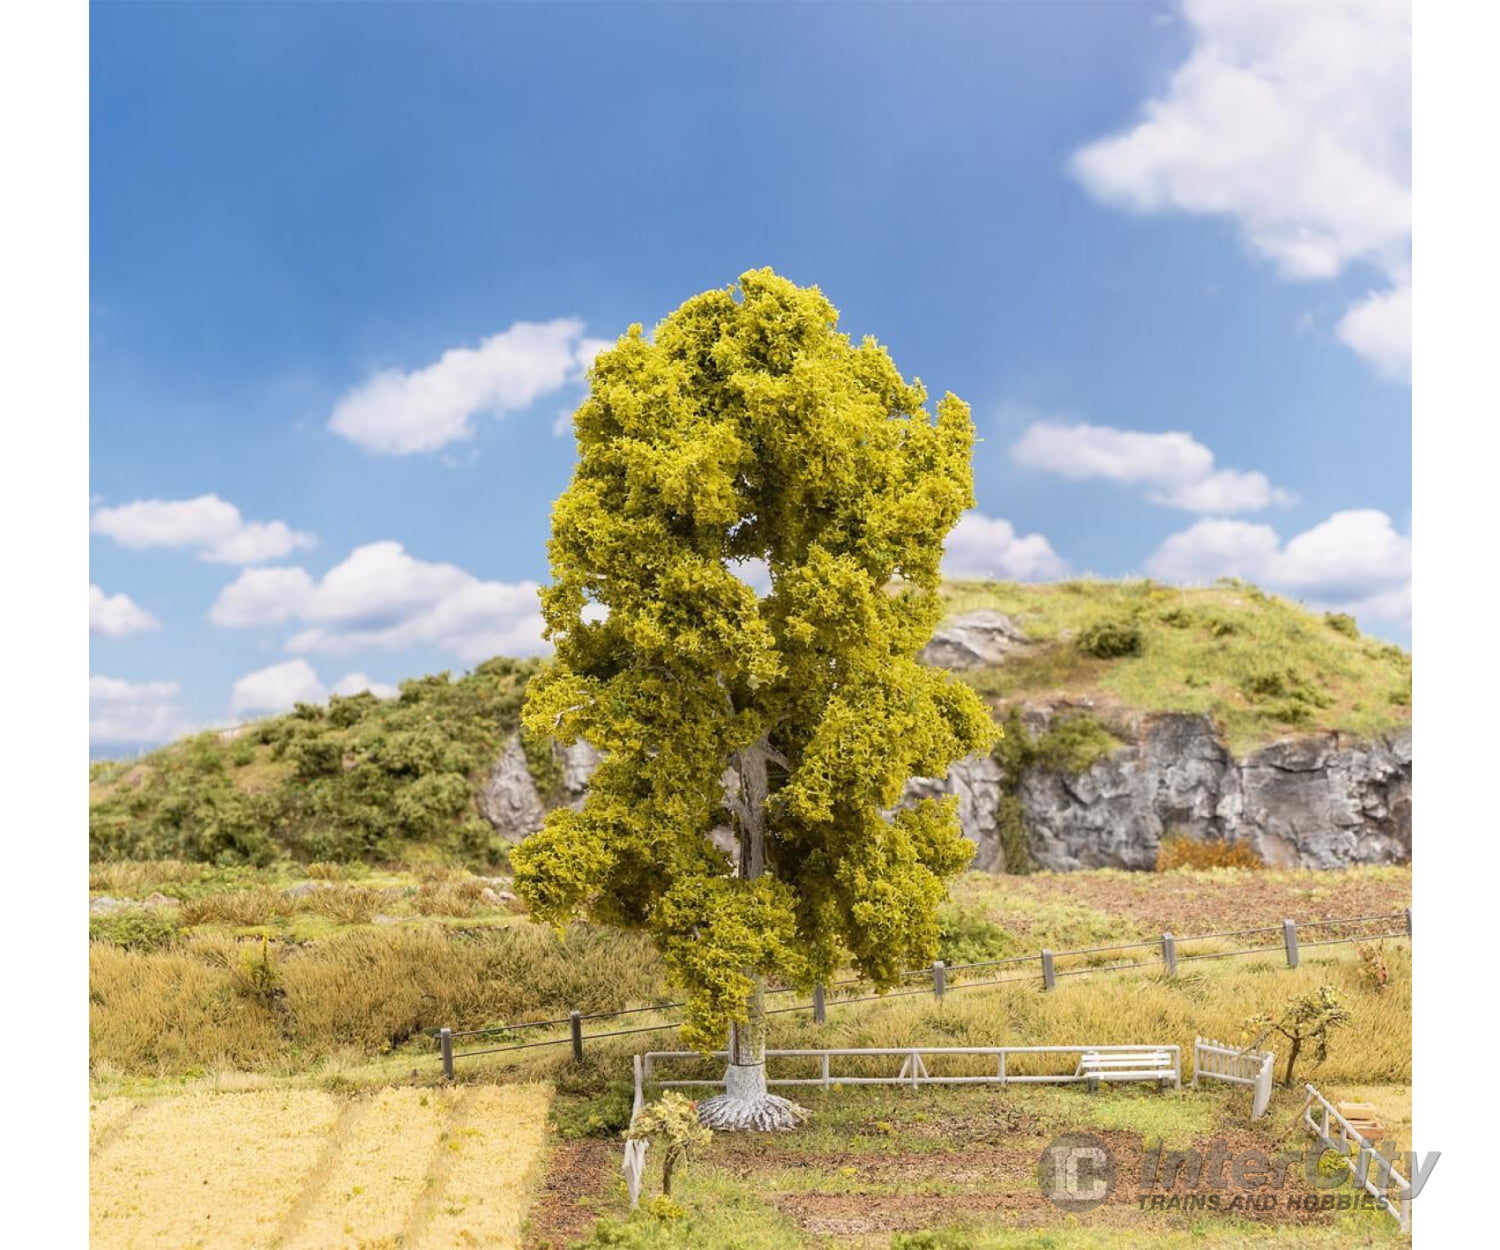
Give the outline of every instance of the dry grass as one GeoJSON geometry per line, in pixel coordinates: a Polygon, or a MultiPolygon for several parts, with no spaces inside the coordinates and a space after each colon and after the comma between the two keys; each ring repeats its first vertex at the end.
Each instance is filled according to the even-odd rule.
{"type": "Polygon", "coordinates": [[[462,1108],[463,1122],[444,1144],[450,1152],[443,1193],[433,1205],[427,1224],[416,1231],[412,1243],[423,1250],[483,1246],[509,1250],[519,1246],[521,1225],[527,1206],[529,1185],[541,1154],[550,1094],[544,1085],[488,1087],[473,1089],[462,1108]]]}
{"type": "Polygon", "coordinates": [[[135,1105],[129,1098],[113,1097],[100,1100],[90,1105],[89,1142],[90,1153],[94,1151],[102,1140],[134,1110],[135,1105]]]}
{"type": "Polygon", "coordinates": [[[233,995],[230,969],[184,950],[156,951],[148,961],[138,953],[95,942],[90,945],[90,1058],[129,1072],[183,1073],[217,1064],[257,1067],[280,1049],[276,1021],[266,1011],[233,995]]]}
{"type": "Polygon", "coordinates": [[[91,1063],[142,1075],[186,1075],[218,1066],[288,1070],[350,1048],[366,1056],[381,1055],[438,1026],[476,1027],[566,1014],[567,1010],[607,1011],[654,1000],[663,987],[660,961],[643,937],[579,929],[560,940],[550,929],[528,926],[452,931],[431,923],[357,929],[302,946],[201,935],[188,937],[166,951],[132,951],[97,942],[90,946],[91,1063]]]}
{"type": "Polygon", "coordinates": [[[282,1244],[290,1250],[367,1246],[384,1242],[394,1245],[416,1212],[457,1095],[450,1091],[428,1093],[413,1089],[389,1088],[380,1091],[356,1107],[329,1162],[327,1174],[307,1190],[305,1211],[297,1212],[282,1244]]]}
{"type": "Polygon", "coordinates": [[[141,861],[127,860],[90,863],[90,891],[114,895],[141,896],[156,890],[166,891],[173,886],[198,882],[210,869],[208,865],[174,860],[141,861]]]}
{"type": "Polygon", "coordinates": [[[425,917],[439,915],[461,917],[471,916],[488,907],[481,898],[487,883],[474,877],[425,881],[418,889],[412,901],[414,910],[425,917]]]}
{"type": "Polygon", "coordinates": [[[295,901],[274,887],[262,886],[254,889],[211,893],[185,902],[181,914],[182,924],[189,926],[205,926],[212,925],[243,928],[269,925],[289,916],[296,910],[295,901]]]}
{"type": "MultiPolygon", "coordinates": [[[[942,1004],[923,998],[897,1000],[865,1010],[830,1008],[827,1024],[819,1028],[797,1017],[772,1018],[772,1045],[898,1047],[919,1039],[938,1045],[984,1045],[1177,1043],[1189,1057],[1195,1035],[1247,1042],[1253,1039],[1244,1024],[1256,1012],[1280,1010],[1291,999],[1327,982],[1337,987],[1354,1012],[1352,1025],[1332,1035],[1327,1061],[1320,1065],[1299,1061],[1298,1079],[1322,1082],[1409,1082],[1412,1074],[1410,948],[1387,946],[1392,979],[1383,991],[1370,990],[1349,947],[1331,947],[1305,953],[1299,969],[1287,969],[1279,952],[1187,966],[1176,979],[1158,973],[1106,972],[1061,979],[1056,990],[1045,993],[1033,982],[954,992],[942,1004]]],[[[1285,1066],[1278,1058],[1278,1081],[1285,1066]]]]}
{"type": "Polygon", "coordinates": [[[226,1248],[282,1246],[304,1248],[517,1246],[531,1175],[541,1150],[551,1090],[542,1085],[443,1091],[388,1088],[353,1102],[323,1092],[282,1090],[219,1094],[203,1092],[159,1099],[137,1108],[123,1097],[97,1103],[91,1111],[91,1140],[105,1140],[90,1169],[91,1244],[99,1248],[150,1245],[226,1248]]]}
{"type": "Polygon", "coordinates": [[[325,889],[319,889],[306,897],[307,911],[326,916],[340,924],[353,925],[368,924],[387,901],[386,892],[382,890],[345,884],[337,884],[325,889]]]}
{"type": "Polygon", "coordinates": [[[147,1245],[183,1247],[212,1246],[216,1250],[248,1250],[269,1245],[317,1161],[324,1139],[339,1115],[340,1101],[328,1094],[303,1090],[247,1094],[191,1094],[146,1105],[95,1159],[90,1170],[90,1243],[96,1250],[147,1245]]]}

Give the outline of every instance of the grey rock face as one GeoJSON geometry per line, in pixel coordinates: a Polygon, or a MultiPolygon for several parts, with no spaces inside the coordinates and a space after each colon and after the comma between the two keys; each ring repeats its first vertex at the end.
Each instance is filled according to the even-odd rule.
{"type": "MultiPolygon", "coordinates": [[[[1161,840],[1170,835],[1248,844],[1271,865],[1314,868],[1411,861],[1411,731],[1367,741],[1330,733],[1287,738],[1236,761],[1205,717],[1163,713],[1113,727],[1127,743],[1080,775],[1065,776],[1032,769],[1017,782],[1031,860],[1038,867],[1059,871],[1097,867],[1153,869],[1161,840]]],[[[904,790],[903,806],[928,797],[957,795],[960,827],[976,847],[973,869],[1005,872],[1005,854],[997,829],[1005,778],[994,758],[983,756],[957,761],[944,779],[913,778],[904,790]]],[[[479,797],[483,814],[505,839],[517,842],[541,826],[547,808],[533,782],[517,739],[510,740],[479,797]]],[[[580,806],[601,755],[585,742],[559,751],[563,790],[552,802],[580,806]]],[[[944,646],[1024,646],[998,622],[972,624],[973,617],[1008,619],[997,613],[975,613],[952,624],[970,623],[966,642],[950,635],[944,646]]],[[[1047,708],[1027,708],[1022,715],[1030,733],[1044,730],[1053,713],[1047,708]]],[[[734,859],[739,848],[729,829],[716,829],[712,841],[734,859]]]]}
{"type": "Polygon", "coordinates": [[[508,841],[518,841],[540,828],[550,807],[564,804],[577,808],[582,804],[590,779],[602,758],[601,754],[587,742],[581,741],[570,746],[554,746],[553,751],[561,772],[561,793],[550,802],[544,801],[529,770],[518,736],[512,735],[479,794],[480,810],[485,819],[508,841]]]}
{"type": "Polygon", "coordinates": [[[480,812],[504,839],[517,842],[541,827],[546,813],[530,771],[518,736],[512,735],[486,781],[479,795],[480,812]]]}
{"type": "Polygon", "coordinates": [[[998,807],[1002,792],[1002,770],[990,756],[974,756],[955,762],[944,779],[914,778],[908,783],[902,799],[904,806],[921,799],[956,795],[958,799],[958,816],[963,835],[977,845],[971,868],[983,871],[1002,872],[1006,870],[1004,849],[997,834],[998,807]]]}
{"type": "Polygon", "coordinates": [[[128,901],[117,899],[106,895],[97,897],[91,900],[89,909],[91,914],[105,915],[113,913],[131,905],[128,901]]]}
{"type": "Polygon", "coordinates": [[[976,668],[999,663],[1008,655],[1026,646],[1028,640],[1018,626],[1006,615],[997,611],[985,609],[961,615],[940,625],[918,657],[925,664],[956,670],[976,668]]]}
{"type": "Polygon", "coordinates": [[[1237,824],[1268,863],[1324,868],[1359,863],[1408,862],[1411,858],[1411,735],[1409,730],[1367,742],[1346,741],[1330,734],[1275,743],[1249,756],[1241,765],[1241,806],[1237,824]]]}
{"type": "MultiPolygon", "coordinates": [[[[1239,760],[1233,759],[1205,717],[1163,714],[1144,721],[1130,742],[1083,773],[1071,777],[1032,769],[1018,781],[1030,856],[1038,867],[1059,871],[1098,867],[1152,869],[1163,837],[1176,834],[1202,840],[1245,841],[1272,866],[1331,868],[1360,864],[1409,862],[1411,855],[1411,739],[1408,731],[1365,742],[1329,733],[1282,740],[1239,760]]],[[[976,844],[975,869],[1003,870],[1004,858],[994,818],[1003,790],[1003,774],[991,758],[981,757],[955,763],[946,780],[913,779],[902,798],[905,803],[934,794],[958,794],[962,831],[976,844]]]]}

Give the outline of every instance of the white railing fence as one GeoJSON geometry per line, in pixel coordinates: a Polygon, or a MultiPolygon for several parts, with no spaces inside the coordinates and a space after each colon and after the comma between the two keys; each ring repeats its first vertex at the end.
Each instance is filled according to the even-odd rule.
{"type": "Polygon", "coordinates": [[[1252,1087],[1252,1119],[1260,1119],[1268,1109],[1273,1083],[1274,1053],[1238,1048],[1215,1040],[1196,1037],[1194,1047],[1194,1065],[1192,1088],[1197,1089],[1201,1078],[1252,1087]]]}
{"type": "Polygon", "coordinates": [[[1410,1232],[1411,1183],[1395,1170],[1392,1159],[1382,1154],[1310,1083],[1304,1086],[1307,1098],[1303,1111],[1304,1123],[1325,1148],[1336,1150],[1347,1157],[1352,1149],[1356,1156],[1353,1173],[1355,1182],[1375,1198],[1378,1204],[1398,1221],[1403,1232],[1410,1232]],[[1397,1189],[1398,1197],[1394,1202],[1387,1192],[1391,1188],[1397,1189]]]}
{"type": "MultiPolygon", "coordinates": [[[[767,1086],[817,1086],[828,1090],[834,1085],[901,1085],[916,1088],[927,1085],[1062,1083],[1098,1081],[1098,1075],[1083,1071],[1020,1074],[1009,1071],[1007,1060],[1011,1056],[1058,1055],[1166,1053],[1171,1061],[1158,1075],[1178,1088],[1181,1084],[1180,1047],[1175,1044],[1054,1046],[847,1048],[766,1050],[766,1061],[785,1059],[817,1059],[819,1075],[807,1077],[768,1077],[767,1086]],[[928,1069],[928,1059],[947,1056],[986,1056],[994,1061],[993,1071],[981,1074],[959,1075],[935,1074],[928,1069]],[[885,1057],[902,1059],[897,1073],[869,1076],[835,1072],[834,1059],[845,1058],[864,1060],[885,1057]]],[[[690,1051],[645,1053],[637,1081],[638,1097],[647,1082],[662,1087],[721,1087],[724,1079],[660,1079],[654,1075],[657,1065],[665,1061],[715,1059],[728,1060],[728,1051],[718,1051],[709,1056],[690,1051]]]]}

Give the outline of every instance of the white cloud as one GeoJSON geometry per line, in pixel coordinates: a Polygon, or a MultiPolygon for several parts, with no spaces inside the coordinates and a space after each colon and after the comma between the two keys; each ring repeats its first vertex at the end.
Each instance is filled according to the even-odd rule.
{"type": "Polygon", "coordinates": [[[1271,525],[1209,518],[1167,538],[1145,564],[1148,574],[1175,582],[1207,582],[1222,576],[1240,578],[1307,599],[1318,606],[1404,624],[1410,619],[1412,558],[1410,537],[1399,533],[1388,516],[1377,509],[1341,511],[1283,543],[1271,525]]]}
{"type": "Polygon", "coordinates": [[[90,742],[126,745],[144,745],[165,741],[189,731],[193,727],[180,702],[180,686],[175,680],[137,683],[93,674],[89,681],[90,709],[90,742]]]}
{"type": "Polygon", "coordinates": [[[1254,0],[1186,0],[1182,10],[1195,38],[1192,53],[1173,75],[1162,97],[1146,102],[1138,125],[1075,153],[1071,167],[1088,190],[1100,199],[1143,213],[1169,211],[1227,216],[1236,222],[1251,246],[1291,279],[1328,279],[1357,261],[1376,267],[1391,283],[1378,331],[1341,328],[1340,338],[1386,373],[1405,375],[1410,361],[1409,297],[1411,242],[1411,20],[1408,0],[1320,0],[1316,3],[1280,4],[1254,0]]]}
{"type": "Polygon", "coordinates": [[[137,632],[156,630],[161,626],[159,620],[122,593],[109,597],[97,585],[91,584],[89,588],[89,622],[91,635],[115,638],[124,637],[137,632]]]}
{"type": "Polygon", "coordinates": [[[362,672],[352,672],[335,682],[331,689],[331,693],[343,696],[350,696],[368,691],[383,699],[395,697],[399,692],[396,686],[375,681],[362,672]]]}
{"type": "Polygon", "coordinates": [[[1012,458],[1023,466],[1054,473],[1076,481],[1100,478],[1150,488],[1148,496],[1155,503],[1200,512],[1253,511],[1293,501],[1288,493],[1272,486],[1263,473],[1215,468],[1214,454],[1185,431],[1152,433],[1045,420],[1031,424],[1012,448],[1012,458]]]}
{"type": "Polygon", "coordinates": [[[214,623],[229,626],[273,625],[296,619],[312,627],[297,633],[287,644],[293,652],[343,655],[362,650],[394,650],[421,644],[436,646],[472,663],[499,654],[530,655],[544,650],[536,582],[485,582],[453,564],[424,562],[409,555],[398,542],[386,541],[363,545],[318,581],[301,568],[249,569],[221,592],[209,614],[214,623]]]}
{"type": "Polygon", "coordinates": [[[1346,312],[1336,327],[1338,337],[1370,362],[1384,375],[1409,381],[1411,360],[1412,287],[1408,284],[1383,293],[1373,293],[1346,312]]]}
{"type": "Polygon", "coordinates": [[[988,517],[977,511],[969,511],[962,516],[946,540],[943,570],[947,576],[957,578],[992,578],[1027,581],[1044,580],[1065,576],[1068,565],[1058,556],[1044,536],[1037,533],[1019,537],[1009,520],[988,517]]]}
{"type": "Polygon", "coordinates": [[[296,617],[311,600],[315,589],[314,579],[301,567],[270,567],[246,570],[220,593],[210,610],[210,619],[216,624],[228,627],[276,625],[296,617]]]}
{"type": "Polygon", "coordinates": [[[297,703],[322,703],[332,694],[348,696],[368,691],[380,698],[394,698],[399,691],[394,686],[372,680],[364,672],[352,672],[339,679],[330,687],[325,687],[313,666],[299,657],[244,675],[234,683],[231,694],[231,709],[236,716],[277,714],[289,710],[297,703]]]}
{"type": "Polygon", "coordinates": [[[159,547],[197,549],[201,558],[219,563],[251,564],[280,558],[297,549],[314,546],[314,535],[293,531],[284,521],[246,522],[236,506],[212,494],[181,501],[142,500],[96,511],[91,518],[91,531],[111,538],[125,547],[136,549],[159,547]]]}
{"type": "Polygon", "coordinates": [[[474,434],[471,418],[484,413],[499,415],[526,408],[540,397],[580,378],[600,349],[612,345],[600,340],[581,338],[584,323],[574,318],[541,323],[520,322],[482,341],[478,347],[446,350],[437,362],[409,373],[384,369],[340,398],[329,422],[330,429],[371,452],[397,455],[433,451],[474,434]]]}
{"type": "Polygon", "coordinates": [[[306,660],[296,659],[270,666],[243,676],[234,683],[231,695],[231,709],[237,716],[249,713],[267,714],[286,711],[299,702],[318,703],[326,697],[326,692],[312,666],[306,660]]]}

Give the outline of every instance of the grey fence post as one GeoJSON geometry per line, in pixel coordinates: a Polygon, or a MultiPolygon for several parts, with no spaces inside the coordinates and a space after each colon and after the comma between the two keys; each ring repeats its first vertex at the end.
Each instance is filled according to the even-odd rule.
{"type": "Polygon", "coordinates": [[[454,1079],[454,1061],[452,1043],[452,1033],[450,1028],[441,1028],[439,1035],[440,1046],[444,1078],[450,1081],[454,1079]]]}
{"type": "Polygon", "coordinates": [[[943,960],[935,960],[932,966],[933,989],[935,997],[939,1000],[943,999],[946,987],[946,968],[943,960]]]}
{"type": "Polygon", "coordinates": [[[1408,937],[1412,936],[1412,910],[1409,906],[1405,911],[1406,930],[1408,937]]]}
{"type": "Polygon", "coordinates": [[[812,1005],[814,1022],[820,1024],[825,1022],[826,1018],[825,987],[819,984],[814,986],[813,993],[813,1001],[812,1005]]]}
{"type": "Polygon", "coordinates": [[[1162,956],[1168,975],[1175,976],[1177,971],[1177,961],[1175,945],[1175,940],[1172,934],[1168,932],[1163,934],[1161,940],[1162,956]]]}
{"type": "Polygon", "coordinates": [[[1053,951],[1044,948],[1040,953],[1044,989],[1051,990],[1055,988],[1055,977],[1053,961],[1053,951]]]}
{"type": "Polygon", "coordinates": [[[581,1013],[576,1010],[572,1010],[569,1017],[573,1057],[576,1062],[583,1062],[583,1038],[581,1013]]]}
{"type": "Polygon", "coordinates": [[[1287,961],[1289,968],[1297,968],[1299,964],[1299,953],[1295,920],[1285,918],[1282,923],[1287,961]]]}

